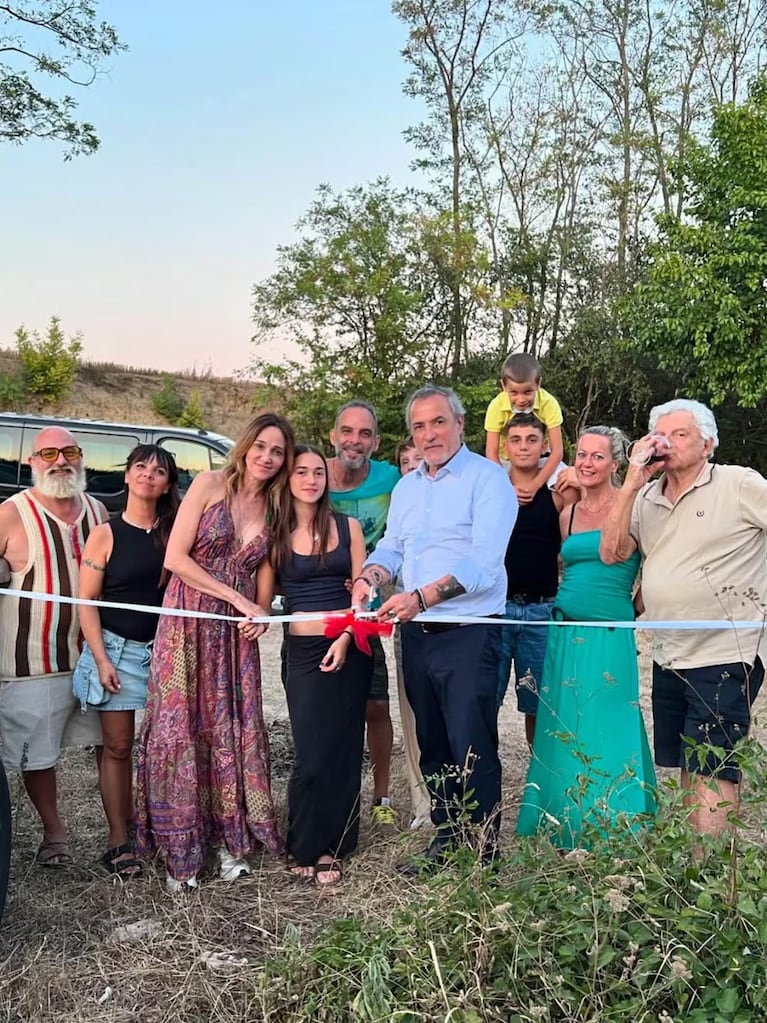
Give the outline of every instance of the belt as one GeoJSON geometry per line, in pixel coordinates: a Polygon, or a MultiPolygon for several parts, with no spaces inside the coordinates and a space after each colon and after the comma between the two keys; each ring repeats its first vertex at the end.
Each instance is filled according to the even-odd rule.
{"type": "Polygon", "coordinates": [[[553,603],[556,599],[555,595],[551,596],[535,596],[524,593],[519,593],[507,596],[507,602],[523,605],[530,604],[534,604],[553,603]]]}
{"type": "Polygon", "coordinates": [[[436,622],[431,623],[421,622],[416,623],[424,634],[438,634],[454,630],[460,628],[462,623],[436,622]]]}

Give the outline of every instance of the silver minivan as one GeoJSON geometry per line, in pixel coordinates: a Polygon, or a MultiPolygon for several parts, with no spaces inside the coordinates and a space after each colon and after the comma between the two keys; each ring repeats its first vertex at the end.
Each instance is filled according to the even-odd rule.
{"type": "Polygon", "coordinates": [[[201,471],[223,467],[234,442],[228,437],[202,429],[183,428],[170,426],[141,426],[84,419],[61,418],[52,416],[0,413],[0,501],[31,485],[31,471],[28,460],[35,434],[47,426],[57,426],[72,432],[83,450],[86,469],[88,493],[101,500],[112,514],[121,511],[125,502],[124,472],[128,453],[139,443],[156,444],[168,449],[174,456],[179,472],[179,485],[182,493],[187,489],[195,475],[201,471]]]}

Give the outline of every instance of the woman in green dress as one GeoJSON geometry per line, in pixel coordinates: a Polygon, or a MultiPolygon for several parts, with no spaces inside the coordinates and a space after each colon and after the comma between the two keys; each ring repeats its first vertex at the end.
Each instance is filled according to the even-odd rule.
{"type": "MultiPolygon", "coordinates": [[[[617,825],[632,826],[638,816],[654,813],[655,776],[639,703],[638,668],[634,631],[630,629],[555,625],[548,628],[548,644],[542,680],[532,755],[518,820],[518,834],[531,835],[541,829],[550,832],[553,843],[568,850],[582,844],[581,831],[585,820],[604,830],[617,825]]],[[[575,468],[583,499],[561,512],[563,574],[552,617],[559,621],[617,621],[633,619],[632,589],[639,567],[638,553],[624,563],[606,566],[599,558],[600,531],[617,493],[615,472],[625,459],[625,437],[615,428],[601,426],[586,428],[579,437],[575,468]]]]}

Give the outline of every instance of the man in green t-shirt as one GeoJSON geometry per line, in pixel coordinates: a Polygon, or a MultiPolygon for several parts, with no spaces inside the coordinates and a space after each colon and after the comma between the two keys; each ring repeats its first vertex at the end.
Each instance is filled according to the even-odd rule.
{"type": "MultiPolygon", "coordinates": [[[[357,519],[362,526],[367,552],[372,549],[384,533],[392,490],[400,478],[397,467],[387,462],[371,460],[371,456],[378,450],[380,438],[376,411],[369,403],[353,399],[338,410],[330,438],[336,454],[329,461],[329,496],[334,509],[357,519]]],[[[380,640],[373,639],[374,674],[366,713],[368,746],[373,769],[374,791],[373,818],[376,823],[393,824],[396,818],[389,797],[390,770],[393,734],[388,702],[388,675],[384,653],[380,640]]]]}

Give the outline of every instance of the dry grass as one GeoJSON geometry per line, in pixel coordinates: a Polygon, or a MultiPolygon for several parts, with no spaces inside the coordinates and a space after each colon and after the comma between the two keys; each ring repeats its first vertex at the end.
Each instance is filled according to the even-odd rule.
{"type": "MultiPolygon", "coordinates": [[[[108,363],[84,362],[78,366],[76,381],[70,395],[54,407],[27,400],[20,406],[4,410],[22,413],[43,413],[63,417],[87,418],[144,425],[162,424],[164,420],[153,409],[150,398],[162,386],[162,375],[160,371],[108,363]]],[[[235,438],[254,412],[254,404],[258,391],[257,384],[229,377],[216,378],[207,370],[192,369],[173,373],[180,394],[187,401],[194,390],[199,393],[206,424],[210,429],[235,438]]],[[[20,368],[16,352],[0,349],[0,373],[16,374],[20,368]]]]}
{"type": "MultiPolygon", "coordinates": [[[[60,766],[62,808],[70,830],[77,867],[59,871],[42,869],[33,863],[39,837],[36,817],[24,795],[13,785],[16,814],[12,878],[6,915],[0,934],[0,1022],[119,1023],[140,1019],[143,1023],[231,1023],[267,1019],[260,1000],[260,965],[298,935],[306,942],[333,919],[351,915],[371,923],[384,920],[422,890],[418,884],[404,880],[393,868],[401,855],[420,849],[429,835],[406,831],[408,796],[400,758],[395,750],[393,798],[401,813],[401,829],[375,829],[364,814],[359,853],[348,861],[344,881],[338,889],[321,891],[291,879],[282,863],[266,856],[254,862],[254,876],[231,884],[209,879],[195,892],[181,897],[166,894],[161,871],[149,870],[144,877],[124,884],[98,867],[105,837],[92,756],[85,751],[67,751],[60,766]],[[207,960],[213,952],[245,961],[230,973],[212,969],[207,960]],[[148,920],[153,933],[128,941],[118,928],[148,920]]],[[[274,794],[283,811],[292,753],[283,694],[279,679],[279,631],[273,628],[262,643],[265,718],[271,724],[274,794]]],[[[522,786],[527,757],[519,718],[507,698],[500,720],[505,795],[504,842],[512,842],[516,804],[522,786]]],[[[642,703],[649,724],[646,641],[642,640],[642,703]]],[[[366,807],[370,800],[371,778],[365,774],[363,797],[366,807]]],[[[396,699],[392,709],[397,730],[396,699]]]]}

